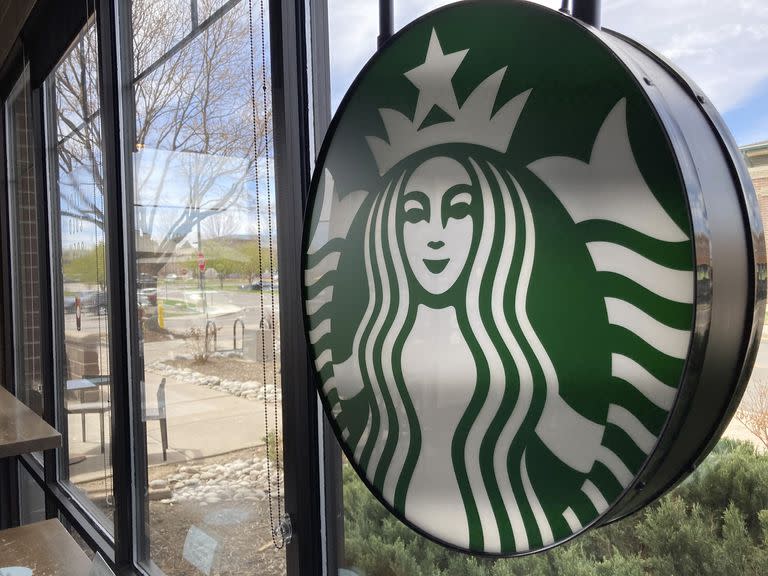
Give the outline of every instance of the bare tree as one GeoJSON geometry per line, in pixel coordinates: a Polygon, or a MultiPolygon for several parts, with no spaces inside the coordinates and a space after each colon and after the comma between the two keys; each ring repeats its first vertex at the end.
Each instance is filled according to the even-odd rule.
{"type": "Polygon", "coordinates": [[[222,239],[236,235],[240,228],[240,222],[237,213],[231,211],[227,211],[212,215],[203,222],[202,229],[202,238],[222,239]]]}
{"type": "MultiPolygon", "coordinates": [[[[231,208],[251,206],[258,159],[265,156],[271,135],[271,118],[260,55],[254,54],[255,86],[251,86],[251,59],[248,14],[243,1],[226,7],[215,14],[212,2],[199,2],[201,13],[216,15],[190,32],[189,3],[181,0],[159,3],[148,0],[132,0],[132,15],[134,139],[134,217],[137,237],[144,239],[137,245],[139,272],[156,276],[181,242],[199,229],[201,222],[231,208]],[[256,97],[256,115],[252,108],[252,90],[256,97]]],[[[58,68],[55,80],[59,179],[72,190],[62,196],[62,213],[104,226],[103,201],[105,189],[102,166],[96,34],[93,27],[80,40],[65,63],[58,68]]]]}
{"type": "Polygon", "coordinates": [[[747,430],[751,433],[762,443],[765,448],[768,448],[768,386],[757,378],[753,378],[748,387],[735,416],[737,420],[743,424],[747,430]]]}
{"type": "Polygon", "coordinates": [[[77,218],[103,227],[103,191],[104,185],[101,155],[102,142],[98,95],[98,52],[95,26],[89,26],[55,72],[55,97],[52,103],[56,110],[57,152],[59,175],[59,186],[68,190],[61,195],[61,215],[77,218]]]}

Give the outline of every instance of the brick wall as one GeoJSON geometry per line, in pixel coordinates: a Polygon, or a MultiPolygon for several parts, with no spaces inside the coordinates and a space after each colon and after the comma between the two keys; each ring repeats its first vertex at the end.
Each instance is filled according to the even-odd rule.
{"type": "Polygon", "coordinates": [[[22,381],[17,383],[19,396],[32,408],[41,411],[42,405],[40,398],[41,384],[40,314],[39,306],[40,300],[37,210],[32,131],[28,114],[27,93],[23,90],[12,103],[13,157],[12,191],[15,202],[15,264],[13,272],[17,277],[18,295],[14,298],[20,307],[17,311],[22,340],[17,357],[22,373],[22,381]]]}
{"type": "Polygon", "coordinates": [[[768,247],[768,195],[764,195],[762,196],[758,196],[761,217],[764,224],[764,228],[766,231],[766,244],[768,247]]]}
{"type": "Polygon", "coordinates": [[[68,372],[67,377],[71,379],[82,378],[101,374],[99,353],[100,333],[85,333],[75,334],[71,333],[67,334],[66,346],[67,368],[68,372]]]}
{"type": "Polygon", "coordinates": [[[764,176],[760,175],[752,178],[753,183],[758,196],[768,196],[768,175],[764,176]]]}
{"type": "Polygon", "coordinates": [[[758,199],[760,212],[764,227],[766,246],[768,246],[768,162],[765,154],[762,150],[752,151],[748,159],[748,168],[758,199]]]}

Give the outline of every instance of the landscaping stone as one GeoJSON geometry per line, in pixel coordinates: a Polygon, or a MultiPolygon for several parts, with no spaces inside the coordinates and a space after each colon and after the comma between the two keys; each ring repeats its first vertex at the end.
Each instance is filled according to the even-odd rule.
{"type": "MultiPolygon", "coordinates": [[[[275,390],[275,385],[269,383],[265,386],[260,382],[255,380],[237,381],[210,376],[185,368],[178,368],[161,361],[157,361],[147,366],[147,371],[161,376],[174,378],[185,383],[217,389],[250,401],[282,402],[282,395],[280,390],[275,390]]],[[[186,359],[186,355],[177,355],[175,359],[186,359]]]]}
{"type": "MultiPolygon", "coordinates": [[[[266,475],[263,471],[266,467],[266,461],[258,457],[252,458],[240,458],[228,463],[202,466],[181,466],[164,480],[155,480],[151,483],[158,487],[157,491],[151,489],[150,494],[158,494],[153,499],[169,505],[182,502],[196,502],[203,506],[230,500],[262,501],[266,499],[269,486],[266,475]],[[163,489],[163,485],[168,487],[163,489]]],[[[276,470],[272,465],[272,487],[273,495],[277,491],[276,470]]]]}

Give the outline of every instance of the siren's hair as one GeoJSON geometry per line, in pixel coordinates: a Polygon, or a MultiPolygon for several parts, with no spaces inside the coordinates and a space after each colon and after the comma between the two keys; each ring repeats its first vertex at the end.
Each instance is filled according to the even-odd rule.
{"type": "MultiPolygon", "coordinates": [[[[472,176],[482,204],[479,238],[467,280],[465,310],[456,310],[478,367],[478,383],[453,440],[453,461],[468,517],[472,546],[507,552],[530,548],[524,515],[537,523],[542,542],[552,538],[550,529],[527,474],[524,453],[527,437],[537,423],[526,421],[538,415],[546,393],[541,366],[546,360],[528,344],[538,340],[526,316],[526,298],[533,261],[533,224],[525,194],[509,173],[500,173],[493,165],[455,157],[472,176]],[[482,476],[490,464],[495,474],[482,476]],[[485,378],[479,374],[484,366],[485,378]]],[[[421,447],[420,426],[402,377],[401,350],[415,317],[397,227],[397,205],[413,169],[405,169],[392,179],[372,205],[365,232],[364,261],[369,290],[369,302],[354,340],[352,352],[359,360],[365,388],[373,399],[368,423],[355,447],[355,457],[368,479],[396,509],[405,512],[405,498],[421,447]],[[391,390],[384,383],[397,383],[391,390]]]]}

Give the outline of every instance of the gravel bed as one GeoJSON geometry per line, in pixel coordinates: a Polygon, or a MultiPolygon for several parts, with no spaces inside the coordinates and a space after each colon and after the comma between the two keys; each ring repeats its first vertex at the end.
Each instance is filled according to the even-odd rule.
{"type": "MultiPolygon", "coordinates": [[[[285,550],[276,550],[271,539],[269,499],[267,495],[266,463],[263,446],[182,464],[163,464],[149,469],[148,520],[150,558],[168,576],[190,576],[202,573],[185,558],[184,550],[190,530],[198,534],[202,533],[212,546],[213,558],[210,576],[286,576],[285,550]]],[[[108,522],[112,522],[114,510],[111,505],[107,505],[102,496],[93,498],[94,503],[106,513],[108,522]]],[[[95,480],[79,486],[95,491],[103,488],[104,480],[95,480]]],[[[272,512],[276,513],[278,501],[275,496],[277,485],[273,482],[272,512]]],[[[111,481],[107,486],[111,493],[111,481]]]]}
{"type": "Polygon", "coordinates": [[[253,401],[282,402],[282,395],[280,389],[275,396],[275,386],[271,383],[267,383],[265,387],[260,381],[246,378],[262,372],[257,372],[258,364],[227,358],[221,362],[217,362],[212,359],[205,363],[197,363],[181,355],[170,361],[156,361],[146,366],[147,371],[162,376],[176,379],[183,382],[218,390],[253,401]],[[222,370],[225,365],[229,368],[226,373],[222,370]]]}

